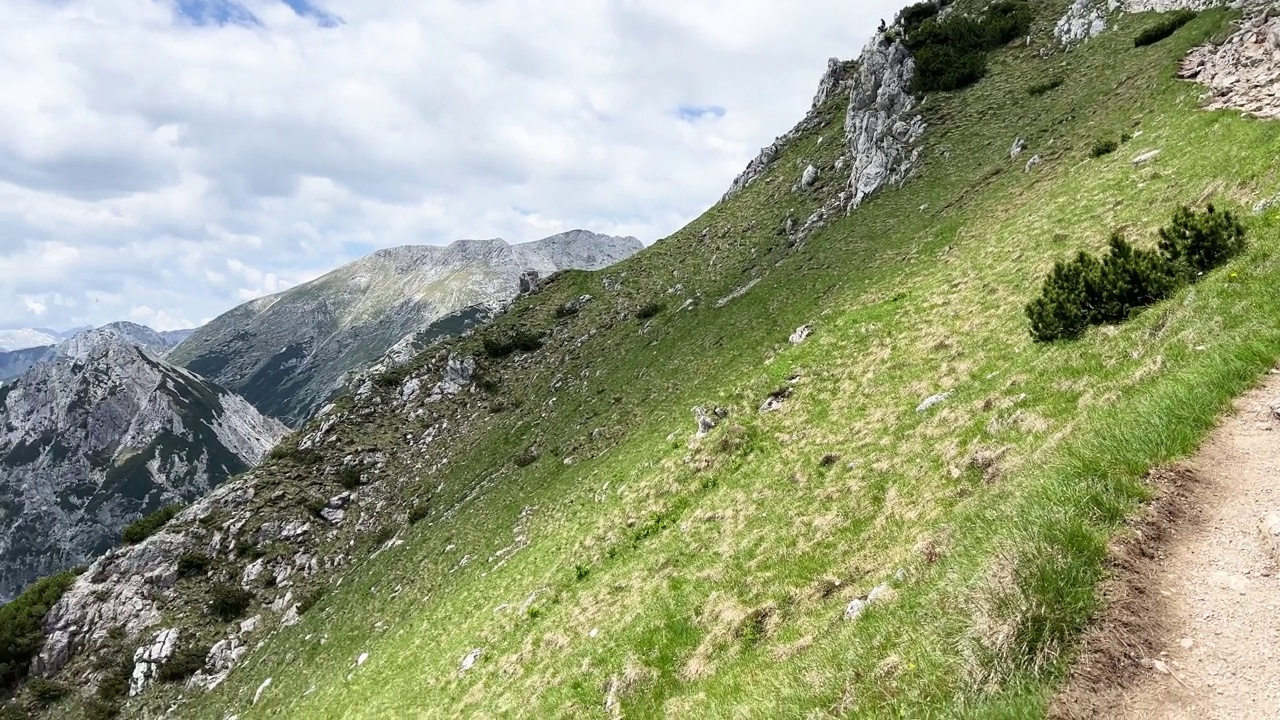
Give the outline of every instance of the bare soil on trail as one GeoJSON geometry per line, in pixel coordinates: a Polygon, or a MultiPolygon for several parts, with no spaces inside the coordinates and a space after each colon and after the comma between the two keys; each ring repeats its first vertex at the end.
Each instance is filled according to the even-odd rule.
{"type": "Polygon", "coordinates": [[[1111,550],[1112,578],[1103,586],[1104,613],[1084,637],[1081,655],[1063,691],[1055,699],[1050,713],[1055,718],[1228,719],[1280,718],[1280,567],[1259,524],[1268,512],[1280,512],[1280,424],[1269,407],[1280,397],[1280,375],[1274,369],[1263,384],[1235,401],[1235,411],[1222,421],[1191,460],[1152,473],[1156,494],[1146,513],[1111,550]]]}

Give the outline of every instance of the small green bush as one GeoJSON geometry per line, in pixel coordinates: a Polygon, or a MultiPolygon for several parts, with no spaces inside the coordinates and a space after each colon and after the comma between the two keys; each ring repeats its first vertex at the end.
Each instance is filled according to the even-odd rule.
{"type": "Polygon", "coordinates": [[[211,614],[225,622],[229,622],[237,619],[248,609],[253,599],[253,594],[236,585],[224,583],[215,585],[209,589],[209,602],[208,607],[211,614]]]}
{"type": "Polygon", "coordinates": [[[414,525],[427,517],[430,512],[430,505],[425,502],[419,502],[411,507],[408,514],[407,520],[410,525],[414,525]]]}
{"type": "Polygon", "coordinates": [[[190,552],[181,556],[178,561],[177,566],[178,576],[181,578],[197,577],[206,575],[212,563],[212,558],[205,554],[197,552],[190,552]]]}
{"type": "Polygon", "coordinates": [[[45,708],[57,702],[70,694],[71,690],[64,684],[41,677],[34,677],[29,680],[25,686],[33,701],[39,708],[45,708]]]}
{"type": "Polygon", "coordinates": [[[0,607],[0,693],[9,692],[27,676],[31,661],[44,642],[43,619],[50,609],[63,595],[75,579],[75,573],[65,572],[35,582],[9,603],[0,607]]]}
{"type": "Polygon", "coordinates": [[[1112,235],[1109,245],[1109,255],[1101,262],[1097,288],[1093,292],[1091,323],[1096,324],[1117,323],[1128,319],[1134,310],[1148,306],[1168,296],[1178,285],[1165,258],[1155,251],[1135,248],[1117,233],[1112,235]]]}
{"type": "Polygon", "coordinates": [[[906,45],[912,52],[917,66],[912,88],[918,92],[945,91],[961,89],[981,79],[986,74],[988,53],[1026,34],[1030,28],[1032,14],[1026,2],[1003,0],[991,4],[980,17],[956,13],[942,20],[935,15],[907,29],[906,45]]]}
{"type": "Polygon", "coordinates": [[[590,574],[591,570],[588,565],[580,564],[575,564],[575,578],[579,581],[585,580],[590,574]]]}
{"type": "Polygon", "coordinates": [[[308,513],[313,516],[319,517],[322,510],[327,507],[327,501],[323,498],[313,496],[304,501],[303,506],[308,513]]]}
{"type": "Polygon", "coordinates": [[[1245,246],[1245,229],[1230,211],[1217,211],[1211,203],[1203,213],[1199,213],[1184,205],[1177,209],[1169,226],[1159,229],[1159,248],[1169,260],[1177,265],[1177,270],[1188,281],[1220,265],[1243,250],[1245,246]]]}
{"type": "Polygon", "coordinates": [[[515,457],[513,461],[517,467],[523,468],[531,465],[538,460],[540,456],[535,448],[531,447],[525,450],[515,457]]]}
{"type": "Polygon", "coordinates": [[[25,708],[15,702],[10,701],[0,704],[0,720],[31,720],[31,716],[25,708]]]}
{"type": "Polygon", "coordinates": [[[268,459],[273,461],[286,462],[301,466],[313,466],[319,463],[323,457],[315,450],[302,450],[297,447],[297,435],[291,435],[281,440],[268,454],[268,459]]]}
{"type": "Polygon", "coordinates": [[[203,668],[211,646],[206,644],[196,643],[181,644],[170,658],[159,667],[158,678],[161,682],[171,683],[184,681],[203,668]]]}
{"type": "Polygon", "coordinates": [[[1098,158],[1113,153],[1118,149],[1119,145],[1117,141],[1113,139],[1098,139],[1093,145],[1090,152],[1091,157],[1098,158]]]}
{"type": "Polygon", "coordinates": [[[1032,96],[1040,96],[1060,87],[1064,84],[1063,78],[1053,78],[1048,80],[1034,84],[1028,87],[1028,94],[1032,96]]]}
{"type": "Polygon", "coordinates": [[[1144,29],[1134,38],[1134,47],[1141,47],[1150,45],[1165,39],[1196,18],[1199,13],[1188,10],[1183,10],[1171,14],[1154,25],[1144,29]]]}
{"type": "Polygon", "coordinates": [[[297,605],[299,614],[305,613],[317,604],[319,600],[324,597],[328,590],[327,586],[319,585],[301,593],[298,597],[297,605]]]}
{"type": "Polygon", "coordinates": [[[184,509],[185,505],[173,504],[161,508],[152,513],[147,515],[125,527],[122,533],[122,540],[127,544],[137,544],[154,534],[166,523],[184,509]]]}
{"type": "Polygon", "coordinates": [[[909,34],[925,22],[937,16],[943,8],[951,4],[953,0],[924,0],[906,7],[899,12],[895,19],[895,25],[901,25],[906,33],[909,34]]]}
{"type": "Polygon", "coordinates": [[[650,302],[641,307],[636,314],[637,318],[641,320],[651,319],[661,313],[664,308],[663,304],[656,302],[650,302]]]}
{"type": "Polygon", "coordinates": [[[339,469],[335,474],[337,482],[344,488],[348,490],[353,490],[361,485],[363,477],[360,467],[353,465],[347,465],[339,469]]]}
{"type": "Polygon", "coordinates": [[[1082,251],[1070,262],[1058,262],[1043,283],[1041,295],[1026,306],[1032,338],[1042,342],[1078,338],[1089,325],[1122,322],[1137,310],[1155,303],[1242,251],[1245,246],[1245,229],[1229,211],[1218,212],[1211,204],[1202,214],[1183,206],[1176,211],[1169,226],[1160,229],[1159,252],[1135,248],[1117,233],[1111,237],[1108,254],[1101,261],[1082,251]]]}
{"type": "Polygon", "coordinates": [[[484,352],[488,357],[496,359],[508,356],[515,352],[530,352],[538,350],[542,345],[542,337],[538,334],[522,330],[518,330],[513,333],[499,337],[490,336],[483,339],[482,343],[484,352]]]}

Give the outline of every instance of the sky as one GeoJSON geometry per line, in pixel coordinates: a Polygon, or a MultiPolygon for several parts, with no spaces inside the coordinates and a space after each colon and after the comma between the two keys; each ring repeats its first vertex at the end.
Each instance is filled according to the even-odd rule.
{"type": "Polygon", "coordinates": [[[882,18],[890,19],[903,1],[801,0],[218,0],[0,0],[0,310],[0,327],[73,327],[127,319],[163,330],[199,325],[242,302],[307,281],[381,247],[497,237],[518,243],[577,228],[658,241],[714,205],[752,156],[803,118],[829,57],[854,58],[882,18]]]}

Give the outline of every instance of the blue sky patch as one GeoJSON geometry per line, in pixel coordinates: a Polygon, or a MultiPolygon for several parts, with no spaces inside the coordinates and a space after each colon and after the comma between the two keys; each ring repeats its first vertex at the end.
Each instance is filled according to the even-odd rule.
{"type": "Polygon", "coordinates": [[[322,27],[330,28],[339,26],[344,22],[341,18],[326,11],[316,6],[307,0],[280,0],[300,16],[312,18],[322,27]]]}
{"type": "MultiPolygon", "coordinates": [[[[180,17],[198,26],[214,26],[237,25],[248,27],[260,27],[264,24],[253,12],[235,0],[175,0],[175,8],[180,17]]],[[[343,24],[343,19],[316,6],[308,0],[280,0],[299,16],[313,19],[320,27],[331,28],[343,24]]]]}
{"type": "Polygon", "coordinates": [[[177,13],[183,18],[199,26],[241,25],[248,27],[262,26],[262,22],[249,10],[233,0],[177,0],[175,6],[177,13]]]}
{"type": "Polygon", "coordinates": [[[679,105],[674,113],[682,120],[688,122],[695,122],[704,119],[717,119],[721,118],[727,113],[724,107],[716,105],[708,105],[704,106],[696,105],[679,105]]]}

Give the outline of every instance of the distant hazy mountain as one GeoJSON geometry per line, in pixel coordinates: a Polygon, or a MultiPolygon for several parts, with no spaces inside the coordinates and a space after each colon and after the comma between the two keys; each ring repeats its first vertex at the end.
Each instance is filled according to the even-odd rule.
{"type": "Polygon", "coordinates": [[[0,330],[0,352],[8,352],[25,349],[55,345],[63,339],[61,335],[51,330],[26,328],[23,329],[0,330]]]}
{"type": "Polygon", "coordinates": [[[10,385],[0,387],[0,602],[10,597],[36,578],[86,561],[118,543],[122,526],[166,504],[194,500],[227,478],[256,464],[287,430],[280,422],[262,416],[247,401],[188,371],[166,363],[144,347],[164,337],[139,325],[119,323],[82,333],[45,352],[45,357],[10,385]]]}
{"type": "Polygon", "coordinates": [[[457,332],[466,322],[510,301],[518,293],[521,275],[530,271],[543,275],[566,269],[601,269],[644,248],[636,238],[607,236],[579,230],[513,246],[502,240],[460,240],[448,246],[409,246],[382,250],[289,291],[238,306],[201,328],[172,352],[168,359],[242,394],[261,411],[291,423],[303,421],[332,396],[348,372],[369,366],[411,334],[457,332]],[[459,321],[442,323],[440,332],[428,331],[435,323],[471,308],[459,321]]]}
{"type": "Polygon", "coordinates": [[[8,352],[0,352],[0,383],[5,383],[15,379],[52,352],[52,346],[44,346],[20,349],[8,352]]]}

